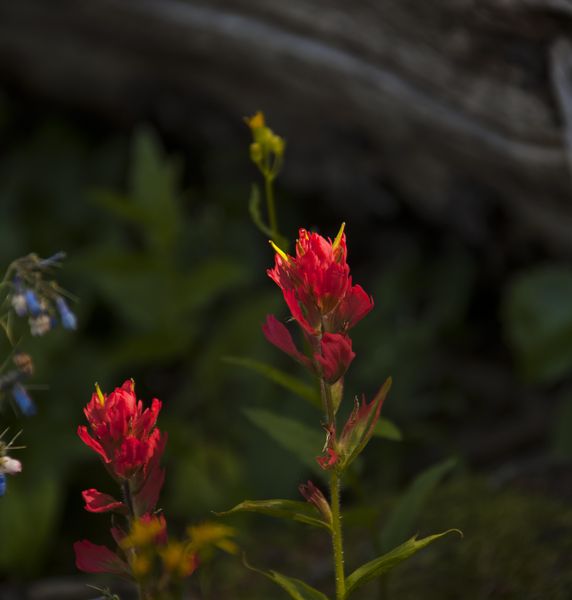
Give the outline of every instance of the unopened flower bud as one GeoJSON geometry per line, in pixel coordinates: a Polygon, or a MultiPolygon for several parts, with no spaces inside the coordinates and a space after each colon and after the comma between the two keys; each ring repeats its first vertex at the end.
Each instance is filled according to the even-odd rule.
{"type": "Polygon", "coordinates": [[[17,292],[11,296],[11,303],[14,310],[16,314],[20,317],[25,316],[27,312],[27,304],[25,295],[21,292],[17,292]]]}
{"type": "Polygon", "coordinates": [[[60,296],[56,299],[56,303],[61,319],[63,327],[67,329],[75,330],[77,326],[77,319],[75,315],[69,308],[64,298],[60,296]]]}
{"type": "Polygon", "coordinates": [[[12,388],[12,396],[18,407],[21,412],[26,416],[31,416],[36,413],[36,409],[34,404],[32,400],[28,394],[26,390],[20,383],[16,383],[12,388]]]}
{"type": "Polygon", "coordinates": [[[284,139],[277,135],[272,134],[269,140],[269,144],[272,151],[280,158],[284,153],[285,144],[284,139]]]}
{"type": "Polygon", "coordinates": [[[264,114],[259,110],[256,114],[251,117],[245,117],[245,121],[249,127],[253,130],[263,128],[265,125],[265,121],[264,114]]]}
{"type": "Polygon", "coordinates": [[[13,475],[22,471],[22,466],[21,462],[8,456],[0,457],[0,472],[6,473],[10,475],[13,475]]]}
{"type": "Polygon", "coordinates": [[[323,516],[325,521],[329,524],[332,522],[332,515],[330,505],[321,491],[314,485],[312,481],[308,480],[307,484],[301,484],[298,489],[303,497],[310,503],[314,505],[323,516]]]}
{"type": "Polygon", "coordinates": [[[253,142],[250,146],[250,157],[252,161],[256,164],[257,164],[262,160],[263,154],[261,145],[257,142],[253,142]]]}
{"type": "Polygon", "coordinates": [[[42,311],[42,307],[40,302],[37,296],[33,290],[28,289],[25,293],[25,297],[27,308],[30,314],[34,317],[39,316],[42,311]]]}

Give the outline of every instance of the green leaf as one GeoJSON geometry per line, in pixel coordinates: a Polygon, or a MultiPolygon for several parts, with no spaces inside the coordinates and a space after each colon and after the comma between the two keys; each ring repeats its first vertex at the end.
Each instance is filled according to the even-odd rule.
{"type": "Polygon", "coordinates": [[[455,532],[462,536],[462,532],[456,529],[451,529],[444,532],[419,539],[415,536],[389,552],[363,565],[350,574],[346,580],[346,594],[345,598],[347,598],[357,589],[366,583],[389,572],[393,568],[433,542],[450,533],[455,532]]]}
{"type": "Polygon", "coordinates": [[[451,458],[431,467],[416,477],[409,487],[401,497],[385,523],[380,539],[382,552],[386,552],[397,545],[409,535],[422,508],[430,494],[444,477],[457,463],[457,459],[451,458]]]}
{"type": "Polygon", "coordinates": [[[279,415],[267,410],[250,408],[243,411],[249,420],[264,431],[280,445],[294,454],[306,465],[318,473],[322,472],[314,458],[319,454],[324,443],[324,435],[310,427],[293,419],[279,415]]]}
{"type": "Polygon", "coordinates": [[[373,436],[390,440],[395,441],[399,441],[403,440],[401,431],[393,422],[385,418],[380,418],[377,423],[374,429],[373,436]]]}
{"type": "Polygon", "coordinates": [[[228,356],[221,359],[227,363],[237,365],[254,371],[260,374],[320,409],[322,406],[319,392],[316,388],[289,374],[266,363],[251,358],[228,356]]]}
{"type": "Polygon", "coordinates": [[[531,381],[540,382],[553,382],[570,371],[572,367],[572,268],[551,266],[529,270],[512,281],[503,299],[502,314],[506,333],[510,346],[516,355],[522,370],[531,381]]]}
{"type": "Polygon", "coordinates": [[[330,530],[330,525],[316,515],[319,514],[315,507],[307,502],[282,499],[271,499],[256,501],[246,500],[227,511],[214,513],[218,516],[225,516],[242,512],[253,512],[263,514],[274,517],[288,519],[314,526],[325,528],[330,530]]]}
{"type": "Polygon", "coordinates": [[[250,565],[243,559],[245,566],[251,570],[263,575],[275,583],[280,587],[287,592],[289,596],[295,600],[328,600],[327,596],[301,580],[285,576],[275,571],[266,571],[255,568],[250,565]]]}

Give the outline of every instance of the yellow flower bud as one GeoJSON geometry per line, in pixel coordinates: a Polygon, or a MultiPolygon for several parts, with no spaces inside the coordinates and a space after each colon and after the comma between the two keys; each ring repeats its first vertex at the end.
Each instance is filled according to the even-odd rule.
{"type": "Polygon", "coordinates": [[[260,144],[256,142],[255,142],[250,145],[250,157],[253,162],[257,164],[262,160],[263,155],[262,148],[260,144]]]}
{"type": "Polygon", "coordinates": [[[265,120],[264,115],[261,111],[257,111],[252,117],[245,117],[245,121],[249,127],[253,130],[263,128],[265,125],[265,120]]]}
{"type": "Polygon", "coordinates": [[[272,134],[270,140],[270,148],[278,157],[282,157],[284,152],[285,147],[285,143],[284,139],[277,135],[272,134]]]}

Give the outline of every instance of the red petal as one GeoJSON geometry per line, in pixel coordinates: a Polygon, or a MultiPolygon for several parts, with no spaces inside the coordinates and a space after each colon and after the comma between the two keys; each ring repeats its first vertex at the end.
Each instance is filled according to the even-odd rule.
{"type": "Polygon", "coordinates": [[[76,566],[79,570],[90,573],[111,573],[121,575],[129,574],[128,565],[115,553],[105,546],[94,544],[86,539],[73,544],[76,557],[76,566]]]}
{"type": "Polygon", "coordinates": [[[86,426],[79,426],[77,431],[78,435],[82,441],[100,455],[106,463],[111,462],[105,451],[99,442],[93,439],[88,432],[86,426]]]}
{"type": "Polygon", "coordinates": [[[262,328],[264,334],[268,341],[305,366],[310,367],[309,359],[297,349],[290,333],[284,324],[283,324],[273,315],[268,315],[266,322],[262,328]]]}
{"type": "Polygon", "coordinates": [[[353,285],[350,289],[339,306],[336,311],[336,320],[340,329],[349,329],[354,326],[372,310],[373,306],[373,298],[367,294],[360,285],[353,285]]]}
{"type": "MultiPolygon", "coordinates": [[[[308,297],[301,300],[309,315],[308,318],[305,316],[300,306],[301,303],[296,290],[283,288],[282,290],[284,298],[289,308],[293,318],[300,324],[303,329],[307,331],[311,335],[315,335],[319,324],[319,312],[317,307],[313,301],[308,297]],[[307,318],[315,322],[317,326],[313,326],[307,318]]],[[[298,293],[302,294],[303,290],[301,288],[298,293]]]]}
{"type": "Polygon", "coordinates": [[[114,511],[125,513],[126,509],[125,505],[111,496],[100,492],[93,488],[82,491],[82,495],[86,504],[85,509],[90,512],[98,513],[114,511]]]}
{"type": "Polygon", "coordinates": [[[150,431],[155,425],[162,406],[161,401],[155,398],[152,401],[151,407],[144,410],[137,422],[133,427],[135,436],[148,436],[150,431]]]}
{"type": "Polygon", "coordinates": [[[148,461],[150,445],[147,440],[142,441],[130,435],[123,440],[120,447],[115,453],[113,469],[118,477],[127,479],[134,475],[137,470],[145,467],[148,461]]]}
{"type": "Polygon", "coordinates": [[[327,383],[332,384],[342,378],[355,357],[355,353],[352,350],[352,340],[346,335],[325,333],[322,338],[321,343],[321,354],[318,353],[313,356],[322,366],[322,376],[327,383]]]}

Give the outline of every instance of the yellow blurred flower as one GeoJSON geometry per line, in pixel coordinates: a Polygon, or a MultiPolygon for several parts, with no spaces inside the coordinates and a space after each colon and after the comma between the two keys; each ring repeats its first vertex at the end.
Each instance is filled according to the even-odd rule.
{"type": "Polygon", "coordinates": [[[198,562],[196,556],[188,546],[178,542],[171,542],[166,546],[158,551],[162,560],[165,571],[172,573],[180,577],[187,577],[191,575],[198,566],[198,562]]]}
{"type": "Polygon", "coordinates": [[[187,532],[190,542],[190,547],[197,552],[204,552],[216,547],[230,554],[237,554],[239,549],[237,544],[229,538],[236,536],[236,529],[223,524],[212,522],[205,522],[201,524],[187,527],[187,532]]]}
{"type": "Polygon", "coordinates": [[[151,545],[155,545],[159,538],[164,537],[166,533],[166,525],[164,517],[160,515],[135,520],[132,524],[130,533],[123,538],[119,544],[124,550],[135,548],[143,548],[151,545]]]}
{"type": "Polygon", "coordinates": [[[152,566],[152,561],[148,556],[140,554],[136,554],[133,558],[130,563],[132,572],[135,578],[142,578],[149,574],[152,566]]]}

